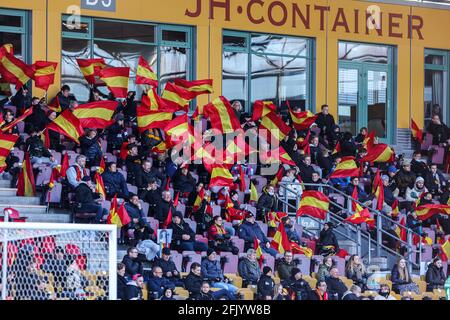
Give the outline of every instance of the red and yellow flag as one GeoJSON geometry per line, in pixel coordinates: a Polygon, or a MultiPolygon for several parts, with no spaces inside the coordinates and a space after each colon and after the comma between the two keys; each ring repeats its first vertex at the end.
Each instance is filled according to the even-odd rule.
{"type": "Polygon", "coordinates": [[[97,81],[96,77],[100,77],[100,71],[106,67],[107,66],[105,60],[102,58],[98,58],[96,59],[77,59],[78,66],[80,67],[80,70],[85,78],[89,84],[95,84],[98,82],[97,81]]]}
{"type": "Polygon", "coordinates": [[[40,137],[46,149],[50,149],[51,145],[50,144],[49,130],[45,128],[40,137]]]}
{"type": "Polygon", "coordinates": [[[306,130],[310,128],[312,124],[314,124],[317,119],[318,115],[313,114],[312,112],[308,110],[303,112],[294,112],[290,107],[289,110],[293,124],[294,128],[301,131],[306,130]]]}
{"type": "Polygon", "coordinates": [[[47,106],[50,110],[55,112],[60,113],[62,110],[59,100],[59,97],[57,96],[55,96],[47,106]]]}
{"type": "Polygon", "coordinates": [[[142,96],[142,105],[146,106],[147,107],[152,111],[168,111],[175,112],[179,110],[179,108],[174,109],[168,106],[165,102],[165,101],[161,99],[157,93],[155,88],[151,88],[151,89],[147,91],[147,95],[142,96]]]}
{"type": "Polygon", "coordinates": [[[33,78],[34,73],[34,69],[21,60],[15,57],[13,54],[9,53],[5,47],[0,47],[0,74],[5,81],[15,85],[17,91],[31,79],[33,78]]]}
{"type": "Polygon", "coordinates": [[[341,152],[341,150],[340,141],[338,141],[332,153],[332,155],[334,155],[341,152]]]}
{"type": "Polygon", "coordinates": [[[24,120],[33,113],[33,108],[29,107],[31,108],[26,109],[22,115],[5,126],[6,127],[1,128],[2,133],[3,132],[6,132],[15,127],[16,125],[24,120]]]}
{"type": "Polygon", "coordinates": [[[162,229],[167,229],[167,227],[171,224],[173,216],[172,212],[172,208],[170,205],[169,210],[169,211],[167,216],[165,220],[162,225],[162,229]]]}
{"type": "Polygon", "coordinates": [[[189,106],[189,102],[196,96],[191,92],[187,90],[172,83],[167,82],[164,90],[161,97],[164,101],[171,109],[187,111],[189,106]]]}
{"type": "Polygon", "coordinates": [[[137,107],[137,120],[139,132],[143,132],[149,129],[159,128],[163,128],[169,124],[173,116],[173,112],[159,111],[152,111],[147,108],[143,106],[137,107]]]}
{"type": "Polygon", "coordinates": [[[321,192],[308,190],[310,191],[304,191],[301,198],[300,205],[297,211],[297,216],[301,216],[306,215],[320,219],[325,221],[329,208],[330,199],[324,194],[321,192]]]}
{"type": "Polygon", "coordinates": [[[256,258],[258,261],[260,267],[262,267],[264,258],[262,250],[260,244],[260,242],[255,236],[254,241],[254,249],[256,252],[256,258]]]}
{"type": "Polygon", "coordinates": [[[282,163],[287,165],[296,166],[296,164],[285,150],[284,148],[280,146],[280,147],[274,150],[266,151],[261,150],[260,153],[260,157],[261,163],[266,164],[282,163]]]}
{"type": "Polygon", "coordinates": [[[60,176],[64,178],[66,177],[66,173],[70,166],[69,164],[69,160],[68,153],[66,152],[63,157],[62,163],[61,165],[60,176]]]}
{"type": "Polygon", "coordinates": [[[252,202],[256,203],[258,200],[259,199],[257,190],[254,184],[252,183],[254,182],[250,182],[250,202],[252,202]]]}
{"type": "Polygon", "coordinates": [[[119,228],[123,227],[131,222],[131,218],[130,218],[128,213],[125,208],[124,205],[124,201],[118,210],[117,196],[114,196],[113,200],[112,201],[110,211],[107,219],[107,223],[110,224],[115,224],[119,228]]]}
{"type": "Polygon", "coordinates": [[[63,112],[51,123],[47,126],[47,130],[51,129],[52,130],[60,133],[76,142],[79,145],[79,138],[84,135],[84,130],[78,118],[74,114],[73,116],[72,112],[68,109],[63,112]]]}
{"type": "Polygon", "coordinates": [[[167,124],[165,128],[163,129],[166,134],[166,141],[171,145],[177,144],[188,140],[190,144],[194,143],[194,134],[192,126],[189,123],[189,119],[187,114],[183,114],[185,115],[178,116],[167,124]]]}
{"type": "Polygon", "coordinates": [[[375,224],[375,220],[372,218],[368,209],[369,208],[364,208],[363,210],[359,210],[357,211],[352,215],[343,221],[348,222],[357,225],[364,223],[365,223],[372,228],[374,228],[375,224]]]}
{"type": "Polygon", "coordinates": [[[266,101],[256,100],[253,106],[253,112],[252,121],[258,121],[258,120],[272,112],[275,113],[277,109],[277,108],[273,103],[272,101],[266,101]]]}
{"type": "Polygon", "coordinates": [[[104,101],[98,101],[90,103],[80,105],[73,111],[73,115],[78,118],[82,126],[86,128],[103,129],[107,128],[114,123],[113,116],[118,104],[116,101],[111,101],[108,100],[104,101]]]}
{"type": "Polygon", "coordinates": [[[152,69],[147,61],[144,57],[140,56],[136,73],[136,84],[145,84],[150,85],[154,87],[158,87],[158,82],[157,75],[152,69]]]}
{"type": "Polygon", "coordinates": [[[96,183],[95,192],[101,195],[103,199],[106,199],[106,191],[102,177],[100,172],[96,172],[95,177],[95,179],[94,177],[96,183]]]}
{"type": "Polygon", "coordinates": [[[36,193],[35,181],[29,153],[26,152],[21,172],[19,174],[17,185],[17,196],[33,197],[36,193]]]}
{"type": "Polygon", "coordinates": [[[205,192],[203,186],[198,193],[192,208],[193,212],[196,212],[199,208],[201,204],[201,203],[205,196],[205,192]]]}
{"type": "Polygon", "coordinates": [[[9,155],[12,148],[13,148],[19,137],[18,135],[13,135],[0,133],[0,173],[4,172],[5,168],[7,167],[6,160],[9,155]]]}
{"type": "Polygon", "coordinates": [[[441,255],[443,261],[447,262],[450,258],[450,239],[449,239],[442,245],[441,246],[441,250],[442,254],[441,255]]]}
{"type": "Polygon", "coordinates": [[[402,241],[406,242],[407,240],[406,223],[406,218],[404,217],[402,217],[399,224],[400,226],[397,225],[395,231],[397,235],[402,241]]]}
{"type": "Polygon", "coordinates": [[[313,252],[311,248],[301,246],[295,242],[291,242],[291,250],[293,254],[302,254],[309,258],[312,258],[313,254],[313,252]]]}
{"type": "Polygon", "coordinates": [[[291,244],[287,236],[283,223],[278,223],[278,228],[271,242],[271,246],[281,254],[285,254],[285,251],[290,251],[291,249],[291,244]]]}
{"type": "Polygon", "coordinates": [[[164,140],[163,142],[161,142],[154,147],[153,147],[151,151],[159,154],[163,154],[164,153],[169,149],[167,144],[164,140]]]}
{"type": "Polygon", "coordinates": [[[360,171],[359,170],[358,166],[356,165],[355,158],[350,156],[348,157],[343,157],[340,162],[336,167],[334,171],[330,176],[330,179],[335,178],[342,178],[359,176],[360,171]]]}
{"type": "Polygon", "coordinates": [[[365,138],[363,142],[363,147],[367,149],[368,150],[373,147],[373,146],[375,142],[375,131],[371,131],[365,138]]]}
{"type": "Polygon", "coordinates": [[[421,143],[423,142],[423,134],[422,130],[421,130],[413,119],[411,119],[411,125],[412,135],[414,139],[421,143]]]}
{"type": "Polygon", "coordinates": [[[37,61],[33,64],[33,69],[35,70],[33,79],[34,79],[36,87],[47,91],[50,85],[54,84],[55,73],[58,64],[57,62],[37,61]]]}
{"type": "Polygon", "coordinates": [[[204,106],[203,111],[205,117],[210,119],[212,129],[213,128],[224,134],[236,132],[241,130],[240,122],[237,118],[235,113],[228,100],[225,97],[221,96],[214,100],[210,103],[204,106]]]}
{"type": "Polygon", "coordinates": [[[129,80],[130,68],[128,67],[116,67],[110,68],[102,69],[99,73],[101,80],[104,81],[108,88],[113,94],[115,98],[127,98],[129,80]]]}
{"type": "Polygon", "coordinates": [[[415,211],[419,219],[423,221],[424,220],[428,219],[434,215],[437,214],[445,214],[450,215],[450,207],[449,205],[437,204],[424,204],[426,205],[418,206],[415,210],[415,211]]]}
{"type": "Polygon", "coordinates": [[[189,81],[179,78],[178,78],[174,80],[175,85],[176,85],[190,92],[194,95],[194,98],[200,95],[205,94],[212,94],[213,92],[213,80],[211,79],[199,80],[193,81],[189,81]]]}
{"type": "Polygon", "coordinates": [[[262,119],[260,125],[259,130],[264,129],[266,129],[271,135],[275,140],[280,141],[284,139],[290,132],[292,128],[285,124],[283,120],[273,112],[272,112],[261,118],[262,119]]]}
{"type": "Polygon", "coordinates": [[[379,162],[377,163],[393,162],[395,155],[394,151],[386,144],[381,143],[377,144],[374,144],[372,147],[368,148],[368,151],[366,156],[361,159],[361,162],[367,162],[372,163],[379,162]]]}
{"type": "Polygon", "coordinates": [[[102,155],[99,166],[97,170],[100,174],[104,173],[106,169],[105,159],[102,155]]]}
{"type": "Polygon", "coordinates": [[[233,187],[233,177],[227,167],[223,165],[212,165],[212,169],[210,183],[210,187],[233,187]]]}

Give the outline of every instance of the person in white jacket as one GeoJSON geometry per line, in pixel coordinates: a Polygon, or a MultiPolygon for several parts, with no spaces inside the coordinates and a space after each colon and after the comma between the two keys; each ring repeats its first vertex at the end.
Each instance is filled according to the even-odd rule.
{"type": "Polygon", "coordinates": [[[408,187],[406,191],[405,198],[407,201],[411,202],[415,202],[420,198],[422,194],[428,192],[427,188],[425,187],[425,183],[424,178],[420,177],[417,177],[413,188],[408,187]]]}
{"type": "Polygon", "coordinates": [[[279,196],[283,199],[284,199],[286,195],[288,200],[296,199],[298,195],[300,197],[302,193],[302,188],[299,181],[295,176],[295,172],[297,172],[293,169],[289,169],[284,177],[282,178],[281,183],[284,186],[279,188],[279,196]]]}

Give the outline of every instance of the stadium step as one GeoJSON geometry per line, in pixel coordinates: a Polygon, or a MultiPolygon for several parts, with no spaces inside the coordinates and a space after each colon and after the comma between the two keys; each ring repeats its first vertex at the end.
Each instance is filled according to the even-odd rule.
{"type": "Polygon", "coordinates": [[[0,186],[0,197],[16,197],[17,191],[17,189],[15,188],[5,188],[0,186]]]}
{"type": "MultiPolygon", "coordinates": [[[[39,205],[40,203],[40,198],[38,197],[18,197],[14,195],[15,196],[5,196],[4,194],[0,193],[0,204],[17,205],[39,205]]],[[[12,190],[14,189],[9,189],[12,190]]]]}
{"type": "Polygon", "coordinates": [[[10,188],[11,184],[11,181],[9,180],[0,180],[0,188],[10,188]]]}
{"type": "Polygon", "coordinates": [[[65,213],[61,211],[58,211],[51,209],[48,214],[46,211],[46,206],[34,205],[20,205],[12,204],[14,205],[6,204],[0,204],[0,212],[3,212],[4,208],[12,207],[18,211],[19,211],[21,217],[26,217],[28,222],[36,222],[59,223],[71,223],[71,217],[69,213],[65,213]]]}

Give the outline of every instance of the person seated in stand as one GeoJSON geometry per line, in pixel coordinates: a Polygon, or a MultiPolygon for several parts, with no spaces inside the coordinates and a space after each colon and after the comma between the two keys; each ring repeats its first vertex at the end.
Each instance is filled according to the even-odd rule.
{"type": "Polygon", "coordinates": [[[232,244],[231,239],[230,241],[231,236],[226,229],[223,224],[223,220],[221,216],[215,216],[211,225],[208,231],[209,247],[213,248],[218,252],[231,252],[234,254],[239,254],[239,249],[232,244]]]}
{"type": "Polygon", "coordinates": [[[369,196],[364,190],[364,189],[359,186],[359,181],[360,183],[359,177],[352,177],[351,180],[351,184],[347,186],[346,190],[346,194],[350,196],[353,196],[354,191],[356,186],[356,188],[358,195],[358,201],[366,205],[370,205],[371,201],[369,200],[369,196]]]}
{"type": "Polygon", "coordinates": [[[377,295],[374,300],[396,300],[396,298],[391,295],[391,290],[388,284],[381,284],[377,295]]]}
{"type": "Polygon", "coordinates": [[[367,275],[366,269],[361,259],[358,255],[352,255],[348,261],[345,272],[345,274],[347,278],[352,280],[354,284],[358,286],[363,292],[367,287],[366,285],[367,283],[368,273],[367,275]]]}
{"type": "Polygon", "coordinates": [[[331,255],[338,253],[340,249],[339,246],[336,235],[335,235],[333,230],[334,226],[332,222],[327,222],[326,224],[325,222],[323,229],[321,230],[317,245],[318,245],[319,250],[319,254],[326,256],[331,255]]]}
{"type": "Polygon", "coordinates": [[[316,288],[315,289],[310,296],[310,300],[330,300],[328,295],[327,288],[327,283],[323,280],[318,280],[316,284],[316,288]]]}
{"type": "Polygon", "coordinates": [[[142,290],[144,287],[144,279],[142,275],[140,274],[136,274],[132,276],[132,280],[129,282],[127,284],[125,292],[125,300],[143,300],[143,294],[142,290]]]}
{"type": "Polygon", "coordinates": [[[362,145],[362,144],[364,141],[368,134],[368,129],[366,127],[362,127],[360,130],[360,131],[356,137],[355,138],[355,143],[362,145]]]}
{"type": "Polygon", "coordinates": [[[206,190],[204,193],[204,197],[201,201],[200,205],[197,210],[196,209],[193,213],[193,217],[195,221],[197,224],[197,228],[196,233],[198,234],[202,234],[208,230],[212,223],[213,218],[212,214],[212,210],[209,204],[211,200],[211,195],[210,191],[206,190]]]}
{"type": "Polygon", "coordinates": [[[319,191],[320,187],[316,185],[318,184],[322,184],[322,181],[318,172],[313,172],[312,175],[312,179],[311,183],[315,185],[309,185],[305,186],[305,190],[308,191],[319,191]]]}
{"type": "Polygon", "coordinates": [[[163,277],[167,278],[169,280],[173,283],[178,287],[182,287],[183,286],[183,282],[181,279],[180,273],[171,257],[171,250],[166,247],[162,249],[162,253],[161,258],[157,259],[154,263],[154,267],[157,267],[156,266],[161,268],[163,272],[163,277]]]}
{"type": "Polygon", "coordinates": [[[131,247],[127,249],[127,254],[123,257],[122,262],[125,266],[125,277],[129,279],[130,279],[136,274],[142,274],[143,272],[143,264],[139,257],[139,253],[136,247],[131,247]]]}
{"type": "Polygon", "coordinates": [[[401,295],[405,292],[410,291],[419,294],[419,289],[417,283],[413,282],[409,272],[406,260],[402,258],[400,258],[397,263],[393,267],[391,271],[391,279],[392,283],[393,291],[401,295]]]}
{"type": "Polygon", "coordinates": [[[128,282],[126,278],[125,277],[125,265],[122,263],[118,263],[117,266],[117,299],[120,300],[125,300],[126,291],[126,287],[128,282]]]}
{"type": "Polygon", "coordinates": [[[297,172],[293,169],[289,169],[286,174],[281,180],[281,184],[285,187],[279,189],[279,197],[289,201],[290,203],[294,203],[296,201],[297,197],[300,197],[302,193],[302,188],[299,181],[298,180],[295,176],[295,172],[297,172]]]}
{"type": "Polygon", "coordinates": [[[290,251],[285,251],[284,256],[279,262],[277,268],[278,274],[280,279],[282,280],[286,280],[290,278],[291,276],[292,269],[296,267],[296,263],[293,260],[293,253],[290,251]]]}
{"type": "Polygon", "coordinates": [[[184,222],[183,218],[181,213],[175,212],[172,222],[167,228],[173,230],[172,242],[172,246],[175,250],[184,251],[206,251],[208,248],[207,244],[195,240],[195,233],[190,227],[188,223],[184,222]]]}
{"type": "Polygon", "coordinates": [[[160,247],[157,243],[156,231],[152,229],[145,220],[139,219],[138,223],[135,225],[134,236],[134,241],[138,250],[141,254],[145,255],[147,261],[154,261],[154,259],[158,257],[158,252],[159,254],[160,247]]]}
{"type": "Polygon", "coordinates": [[[406,193],[407,188],[413,188],[416,180],[416,176],[414,172],[411,171],[411,164],[408,160],[404,160],[402,165],[402,169],[396,174],[396,183],[399,190],[399,196],[405,196],[405,191],[406,193]]]}
{"type": "Polygon", "coordinates": [[[433,259],[433,260],[428,266],[428,268],[426,274],[427,289],[425,290],[428,292],[433,292],[433,290],[438,289],[444,290],[444,285],[447,279],[444,272],[442,262],[443,261],[439,258],[437,257],[433,259]]]}
{"type": "Polygon", "coordinates": [[[327,256],[323,258],[322,262],[319,266],[318,271],[316,275],[317,280],[320,281],[325,281],[330,275],[330,271],[331,269],[334,265],[334,263],[331,257],[332,256],[327,256]]]}
{"type": "Polygon", "coordinates": [[[262,250],[276,258],[278,252],[270,246],[270,242],[266,236],[265,236],[260,227],[255,221],[255,217],[253,213],[249,212],[244,222],[240,226],[238,231],[239,237],[245,241],[245,249],[253,248],[255,238],[260,241],[260,245],[262,250]]]}
{"type": "Polygon", "coordinates": [[[102,177],[106,191],[107,198],[112,199],[116,194],[118,198],[129,199],[129,194],[128,187],[125,179],[123,175],[117,171],[117,164],[114,162],[110,162],[105,166],[107,166],[106,171],[102,175],[102,177]]]}
{"type": "Polygon", "coordinates": [[[95,223],[105,223],[107,219],[108,215],[108,211],[102,207],[101,202],[105,200],[101,195],[95,192],[95,187],[92,183],[90,176],[84,176],[78,186],[76,187],[75,192],[76,212],[81,213],[96,213],[94,220],[95,223]]]}
{"type": "Polygon", "coordinates": [[[433,196],[439,196],[443,194],[446,189],[446,181],[441,171],[439,171],[436,164],[431,164],[429,168],[430,168],[425,177],[425,185],[429,192],[431,192],[433,196]]]}
{"type": "Polygon", "coordinates": [[[83,155],[78,155],[75,160],[76,163],[67,170],[66,176],[70,186],[74,189],[80,184],[83,177],[88,176],[89,176],[88,170],[86,168],[86,157],[83,155]]]}
{"type": "Polygon", "coordinates": [[[415,183],[413,187],[408,187],[406,191],[405,198],[405,199],[408,203],[406,208],[408,213],[409,212],[410,212],[412,208],[414,203],[415,203],[421,198],[423,194],[428,192],[427,188],[425,186],[425,182],[424,178],[420,177],[417,177],[415,183]]]}
{"type": "Polygon", "coordinates": [[[52,168],[57,166],[57,162],[53,156],[47,148],[45,148],[44,144],[40,136],[40,132],[35,127],[30,130],[31,135],[26,142],[26,152],[29,152],[31,164],[35,164],[38,165],[43,164],[50,165],[52,168]]]}
{"type": "Polygon", "coordinates": [[[291,271],[290,278],[281,281],[284,287],[289,289],[294,295],[296,300],[310,300],[311,293],[312,290],[310,286],[307,281],[303,279],[302,273],[300,269],[294,266],[291,271]]]}
{"type": "Polygon", "coordinates": [[[110,154],[117,150],[120,150],[122,145],[126,139],[128,135],[127,131],[124,125],[124,115],[120,113],[116,115],[114,124],[113,124],[107,128],[107,150],[110,154]]]}
{"type": "Polygon", "coordinates": [[[361,300],[361,289],[360,287],[356,285],[352,285],[350,289],[343,294],[342,300],[361,300]]]}
{"type": "Polygon", "coordinates": [[[202,276],[201,269],[201,265],[195,261],[191,266],[190,272],[184,281],[184,285],[185,289],[189,291],[189,295],[190,299],[195,300],[217,300],[228,296],[229,294],[227,290],[223,289],[210,293],[210,287],[209,282],[204,280],[202,276]],[[205,293],[208,297],[208,299],[204,298],[205,293]]]}
{"type": "Polygon", "coordinates": [[[347,287],[339,277],[339,272],[337,268],[336,267],[332,267],[330,271],[330,277],[329,277],[324,281],[326,281],[329,294],[330,298],[334,298],[331,300],[341,300],[346,292],[347,291],[347,287]]]}
{"type": "Polygon", "coordinates": [[[243,280],[243,287],[246,287],[248,285],[256,285],[261,276],[261,269],[258,261],[257,260],[256,251],[253,249],[248,249],[244,258],[239,262],[238,267],[238,271],[243,280]]]}
{"type": "Polygon", "coordinates": [[[302,161],[300,161],[297,165],[300,170],[300,176],[303,182],[306,183],[312,183],[312,176],[314,172],[317,172],[315,168],[312,166],[311,161],[311,156],[307,155],[305,156],[304,156],[302,161]]]}
{"type": "Polygon", "coordinates": [[[415,173],[417,177],[421,177],[425,179],[427,175],[428,171],[428,167],[426,163],[427,162],[422,159],[422,155],[420,151],[415,151],[413,154],[413,158],[411,162],[411,171],[415,173]]]}
{"type": "Polygon", "coordinates": [[[208,248],[207,255],[203,260],[201,264],[201,270],[203,278],[208,280],[213,288],[226,289],[229,293],[228,298],[231,300],[235,300],[238,288],[231,283],[229,279],[224,276],[220,262],[217,258],[217,253],[212,248],[208,248]]]}
{"type": "Polygon", "coordinates": [[[407,215],[406,222],[406,227],[410,229],[414,232],[419,234],[422,235],[422,222],[418,217],[416,212],[414,210],[407,215]]]}
{"type": "Polygon", "coordinates": [[[174,290],[170,288],[165,288],[163,292],[163,296],[159,299],[163,301],[166,300],[173,301],[177,300],[173,297],[174,293],[174,290]]]}
{"type": "Polygon", "coordinates": [[[194,191],[196,185],[196,181],[190,173],[189,170],[188,165],[183,165],[176,173],[173,178],[173,180],[174,190],[178,191],[183,195],[187,195],[194,191]]]}
{"type": "Polygon", "coordinates": [[[162,297],[164,292],[165,288],[175,289],[175,284],[163,276],[163,272],[161,267],[155,266],[157,267],[153,267],[152,272],[152,277],[148,280],[147,284],[149,293],[151,294],[151,299],[156,300],[162,297]]]}
{"type": "Polygon", "coordinates": [[[135,184],[139,190],[140,198],[144,199],[149,188],[149,184],[155,181],[161,186],[164,178],[161,172],[153,166],[151,161],[147,160],[143,160],[141,166],[138,165],[134,166],[136,174],[135,177],[135,184]]]}
{"type": "Polygon", "coordinates": [[[299,244],[301,243],[301,239],[300,239],[299,235],[294,227],[293,223],[291,218],[287,217],[282,218],[282,220],[284,226],[288,240],[291,242],[295,242],[299,244]]]}

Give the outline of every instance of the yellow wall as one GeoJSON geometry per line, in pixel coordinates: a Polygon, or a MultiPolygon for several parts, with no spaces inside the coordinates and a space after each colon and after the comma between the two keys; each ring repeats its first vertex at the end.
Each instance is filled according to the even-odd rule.
{"type": "MultiPolygon", "coordinates": [[[[368,36],[365,32],[365,20],[362,14],[368,6],[376,3],[367,1],[337,0],[321,0],[317,1],[307,0],[280,0],[288,9],[288,19],[284,26],[275,26],[269,22],[268,7],[277,0],[264,0],[262,10],[256,2],[251,13],[256,17],[264,16],[265,22],[260,24],[251,24],[246,14],[250,0],[230,0],[230,21],[225,21],[225,10],[220,8],[214,9],[214,19],[209,19],[209,1],[224,2],[228,0],[202,0],[202,11],[200,16],[193,18],[185,15],[186,10],[195,11],[197,0],[118,0],[116,13],[98,11],[82,10],[82,15],[89,16],[190,25],[195,26],[197,33],[197,42],[196,71],[198,79],[205,78],[214,78],[215,95],[219,95],[221,91],[222,48],[221,43],[222,30],[226,29],[285,34],[310,37],[315,39],[316,51],[316,67],[315,99],[317,107],[327,102],[336,116],[337,111],[338,41],[343,40],[388,44],[396,46],[398,56],[396,92],[397,100],[397,128],[409,128],[411,113],[419,124],[423,123],[424,48],[450,49],[450,11],[400,5],[377,4],[383,13],[383,35],[379,36],[374,30],[368,36]],[[298,22],[296,29],[292,25],[292,3],[296,3],[303,10],[306,5],[315,6],[330,6],[330,12],[325,13],[325,30],[320,30],[320,15],[311,8],[311,28],[307,30],[298,22]],[[406,17],[410,14],[421,16],[424,22],[422,30],[424,40],[419,39],[414,33],[413,39],[408,39],[408,26],[406,17]],[[392,31],[404,33],[402,38],[388,36],[388,14],[403,14],[400,25],[392,31]],[[347,34],[343,27],[338,27],[335,31],[331,30],[339,8],[343,8],[351,31],[347,34]],[[360,33],[354,34],[355,21],[354,10],[359,10],[360,14],[357,25],[360,33]],[[242,14],[238,14],[238,6],[243,8],[242,14]]],[[[46,0],[2,0],[0,7],[4,8],[33,10],[32,60],[45,60],[47,52],[49,61],[60,61],[61,43],[61,17],[69,6],[80,2],[73,0],[48,0],[49,26],[48,36],[46,32],[46,0]],[[45,44],[48,38],[48,52],[45,44]]],[[[50,90],[50,96],[57,91],[60,81],[60,75],[58,71],[54,85],[50,90]]],[[[279,7],[272,12],[274,20],[282,19],[282,12],[279,7]]],[[[208,97],[201,97],[199,104],[207,102],[208,97]]],[[[44,93],[35,88],[38,95],[44,93]]]]}

